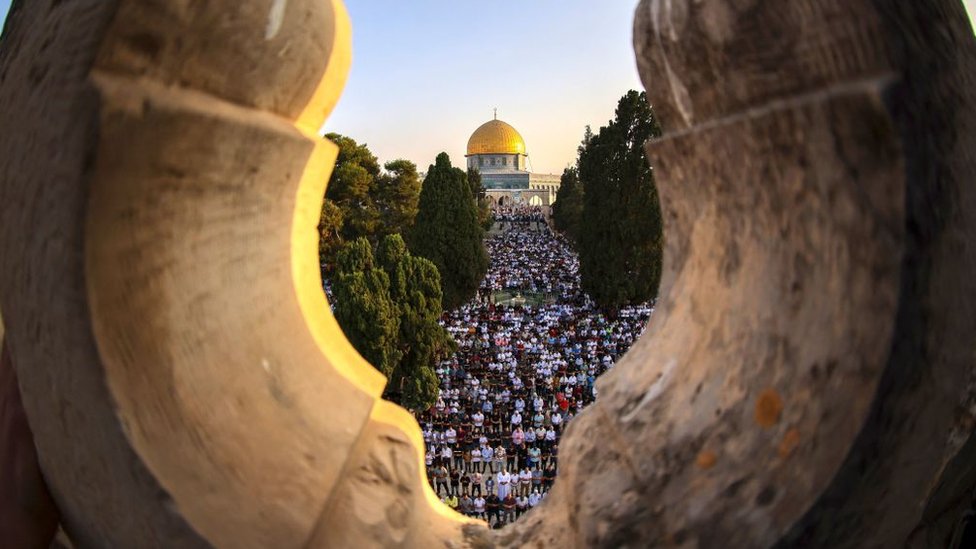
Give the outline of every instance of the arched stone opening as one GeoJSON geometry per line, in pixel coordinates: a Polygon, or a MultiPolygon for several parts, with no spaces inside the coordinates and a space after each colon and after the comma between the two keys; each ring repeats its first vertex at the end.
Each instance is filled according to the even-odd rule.
{"type": "Polygon", "coordinates": [[[670,133],[647,147],[658,174],[669,239],[662,301],[648,333],[600,387],[601,401],[574,422],[565,438],[562,476],[546,504],[498,535],[460,521],[430,502],[420,472],[416,427],[405,414],[377,399],[383,381],[369,375],[315,295],[314,209],[335,153],[312,134],[336,99],[348,60],[348,30],[340,3],[300,0],[270,21],[274,0],[235,2],[239,19],[213,33],[227,6],[180,7],[160,0],[51,2],[21,3],[0,57],[2,122],[3,171],[0,299],[41,461],[72,537],[81,545],[431,545],[445,542],[506,545],[857,545],[866,540],[883,546],[943,539],[972,465],[974,288],[976,191],[968,185],[974,170],[974,39],[958,1],[672,2],[646,0],[638,7],[634,46],[648,92],[670,133]],[[221,162],[219,152],[250,152],[270,169],[221,162]],[[296,56],[282,64],[274,40],[290,40],[296,56]],[[265,69],[244,74],[222,69],[243,63],[265,69]],[[268,47],[253,47],[253,35],[266,36],[268,47]]]}

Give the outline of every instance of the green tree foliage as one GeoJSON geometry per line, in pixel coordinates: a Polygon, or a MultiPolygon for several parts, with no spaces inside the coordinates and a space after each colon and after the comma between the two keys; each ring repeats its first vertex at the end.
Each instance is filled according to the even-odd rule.
{"type": "Polygon", "coordinates": [[[485,231],[489,230],[494,221],[491,209],[483,183],[480,171],[475,168],[469,168],[467,172],[467,180],[478,209],[478,215],[479,223],[485,231]]]}
{"type": "Polygon", "coordinates": [[[579,240],[579,233],[583,210],[583,187],[579,180],[577,168],[567,168],[561,176],[560,185],[553,207],[552,218],[555,228],[562,232],[575,242],[579,240]]]}
{"type": "Polygon", "coordinates": [[[411,251],[416,255],[427,258],[436,265],[441,277],[444,306],[449,309],[456,308],[475,295],[478,287],[488,268],[488,258],[483,242],[484,230],[479,222],[478,211],[465,172],[452,166],[448,154],[442,153],[437,156],[435,164],[430,166],[421,190],[419,211],[408,239],[411,251]]]}
{"type": "Polygon", "coordinates": [[[325,136],[339,146],[339,151],[335,167],[326,191],[326,199],[330,200],[339,207],[343,215],[343,226],[340,232],[343,239],[351,241],[361,236],[374,235],[378,227],[379,217],[373,194],[376,179],[380,174],[380,167],[377,159],[366,146],[358,144],[351,138],[337,134],[329,134],[325,136]]]}
{"type": "Polygon", "coordinates": [[[344,245],[337,254],[335,274],[333,280],[334,314],[345,335],[361,355],[385,375],[391,376],[402,355],[397,344],[400,326],[399,313],[390,293],[390,280],[388,274],[375,264],[371,246],[365,238],[359,238],[344,245]]]}
{"type": "Polygon", "coordinates": [[[426,259],[412,256],[400,235],[389,235],[380,242],[376,258],[390,278],[390,296],[398,306],[400,323],[398,341],[398,351],[402,358],[394,371],[387,388],[389,398],[411,409],[420,410],[426,409],[436,401],[438,384],[435,365],[456,349],[455,345],[449,334],[437,321],[442,313],[442,294],[439,274],[435,265],[426,259]]]}
{"type": "MultiPolygon", "coordinates": [[[[431,261],[410,254],[400,235],[410,229],[419,210],[421,182],[415,163],[404,160],[387,162],[381,170],[377,159],[366,146],[340,134],[328,134],[328,138],[339,146],[337,162],[328,186],[320,217],[320,255],[330,275],[336,318],[350,342],[367,360],[389,378],[386,397],[411,409],[426,409],[436,401],[438,383],[434,367],[454,349],[453,339],[437,322],[443,311],[439,271],[431,261]]],[[[464,195],[470,195],[465,181],[464,195]]]]}
{"type": "Polygon", "coordinates": [[[644,144],[647,139],[661,135],[661,130],[643,92],[630,91],[619,101],[614,119],[594,136],[588,132],[581,146],[578,162],[578,173],[583,189],[583,206],[577,239],[582,287],[600,305],[611,307],[648,300],[656,297],[660,281],[663,244],[661,211],[653,174],[645,155],[644,144]]]}
{"type": "Polygon", "coordinates": [[[417,214],[421,184],[416,165],[406,160],[396,160],[386,163],[381,171],[378,159],[370,152],[367,146],[340,134],[330,133],[325,136],[339,147],[336,164],[327,188],[320,221],[320,252],[324,263],[332,266],[335,262],[335,254],[344,242],[364,237],[375,246],[382,237],[389,234],[402,233],[410,227],[417,214]]]}
{"type": "Polygon", "coordinates": [[[445,329],[437,323],[442,311],[439,273],[431,262],[410,254],[400,235],[388,235],[381,240],[375,254],[371,245],[364,236],[345,244],[337,254],[333,291],[336,318],[346,335],[357,351],[388,378],[385,397],[410,409],[419,410],[427,409],[437,400],[438,380],[434,369],[436,364],[455,349],[455,344],[445,329]]]}
{"type": "Polygon", "coordinates": [[[374,201],[378,210],[380,224],[379,233],[383,235],[402,234],[412,225],[418,211],[421,186],[421,181],[415,164],[407,160],[400,159],[389,162],[384,165],[385,173],[380,174],[375,180],[374,201]]]}
{"type": "Polygon", "coordinates": [[[335,203],[327,199],[323,202],[318,229],[320,238],[319,241],[319,250],[320,258],[330,257],[334,257],[343,243],[341,233],[343,226],[343,216],[342,211],[335,203]]]}

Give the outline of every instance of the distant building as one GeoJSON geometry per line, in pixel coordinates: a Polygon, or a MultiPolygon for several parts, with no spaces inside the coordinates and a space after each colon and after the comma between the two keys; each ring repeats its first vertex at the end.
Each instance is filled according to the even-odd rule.
{"type": "Polygon", "coordinates": [[[479,170],[486,193],[493,207],[519,205],[539,206],[547,215],[556,195],[560,182],[560,176],[555,174],[530,174],[527,163],[528,158],[525,141],[515,128],[496,118],[480,126],[469,138],[466,155],[468,168],[479,170]]]}

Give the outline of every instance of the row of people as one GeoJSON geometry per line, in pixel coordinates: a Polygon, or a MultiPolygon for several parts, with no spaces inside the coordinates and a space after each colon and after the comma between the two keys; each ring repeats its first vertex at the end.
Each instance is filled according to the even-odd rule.
{"type": "Polygon", "coordinates": [[[572,419],[597,397],[596,379],[613,366],[644,329],[651,310],[647,304],[610,311],[599,310],[579,288],[578,259],[567,242],[546,228],[537,231],[516,222],[509,230],[493,234],[486,241],[491,264],[481,290],[486,293],[514,289],[551,293],[554,302],[537,306],[500,307],[480,298],[444,315],[442,323],[458,344],[458,351],[436,369],[441,388],[436,404],[418,415],[427,449],[428,477],[436,493],[463,513],[484,518],[495,526],[509,521],[519,514],[518,498],[529,500],[537,491],[540,502],[551,487],[558,469],[559,440],[572,419]],[[505,513],[504,502],[497,513],[490,513],[492,496],[503,502],[511,496],[514,500],[514,513],[505,513]],[[477,498],[485,499],[483,512],[477,498]]]}

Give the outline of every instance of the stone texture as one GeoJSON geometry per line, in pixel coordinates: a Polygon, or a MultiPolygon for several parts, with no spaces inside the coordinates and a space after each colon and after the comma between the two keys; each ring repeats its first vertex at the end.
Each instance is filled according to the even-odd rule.
{"type": "Polygon", "coordinates": [[[0,138],[0,302],[42,468],[71,539],[77,546],[545,547],[754,546],[946,546],[975,482],[976,369],[971,342],[976,325],[976,190],[969,184],[976,173],[976,43],[959,1],[833,0],[644,0],[637,9],[634,42],[642,78],[668,133],[646,147],[656,170],[666,224],[667,252],[661,299],[647,333],[600,385],[600,400],[571,423],[561,446],[561,474],[547,500],[512,527],[494,533],[443,508],[424,483],[420,431],[406,412],[376,400],[382,387],[324,312],[315,259],[317,209],[336,151],[311,133],[338,95],[349,46],[341,5],[332,1],[41,1],[15,4],[0,54],[0,126],[13,129],[0,138]]]}
{"type": "Polygon", "coordinates": [[[325,113],[323,85],[341,86],[328,69],[348,57],[348,33],[341,32],[342,6],[331,2],[38,2],[16,7],[0,61],[0,117],[10,132],[2,144],[0,201],[5,228],[0,243],[3,258],[0,297],[42,466],[71,538],[81,546],[301,546],[309,538],[382,389],[382,378],[361,362],[328,314],[315,259],[318,209],[336,149],[296,123],[312,108],[325,113]],[[266,25],[276,26],[274,36],[252,36],[266,25]]]}
{"type": "Polygon", "coordinates": [[[464,519],[439,502],[426,480],[422,458],[423,442],[419,435],[419,427],[409,413],[390,403],[380,402],[376,407],[358,442],[346,458],[341,480],[321,514],[317,528],[308,541],[308,547],[336,548],[357,547],[384,549],[388,548],[439,547],[476,547],[488,545],[487,530],[480,521],[464,519]]]}
{"type": "Polygon", "coordinates": [[[897,69],[891,61],[898,46],[885,35],[884,24],[871,1],[825,0],[764,1],[760,0],[656,0],[642,2],[637,9],[634,34],[634,46],[649,100],[670,131],[687,129],[726,116],[768,106],[770,102],[796,98],[807,93],[886,75],[897,69]]]}
{"type": "Polygon", "coordinates": [[[600,384],[600,401],[573,423],[563,444],[564,458],[555,494],[532,520],[499,539],[505,545],[537,542],[593,546],[781,546],[828,547],[899,546],[910,542],[944,547],[973,488],[974,364],[970,335],[976,327],[976,253],[969,244],[976,232],[973,86],[976,46],[960,2],[794,2],[646,0],[637,9],[634,38],[640,72],[667,134],[648,146],[665,212],[667,248],[662,298],[647,334],[600,384]],[[629,486],[617,498],[613,486],[629,486]]]}
{"type": "Polygon", "coordinates": [[[295,119],[308,104],[322,78],[326,60],[330,58],[334,45],[335,22],[332,9],[322,9],[327,3],[320,0],[252,0],[237,2],[197,2],[189,0],[144,0],[120,2],[98,54],[97,64],[101,70],[148,78],[162,84],[195,89],[230,102],[295,119]]]}
{"type": "Polygon", "coordinates": [[[136,539],[148,547],[169,544],[189,547],[206,545],[172,506],[168,496],[127,443],[100,369],[97,350],[91,331],[84,276],[84,227],[87,195],[86,185],[97,134],[98,98],[86,79],[116,3],[93,0],[70,2],[39,1],[13,5],[0,52],[0,124],[9,129],[0,145],[0,217],[5,228],[0,234],[0,302],[25,405],[39,452],[40,462],[65,525],[78,545],[133,545],[136,539]]]}

